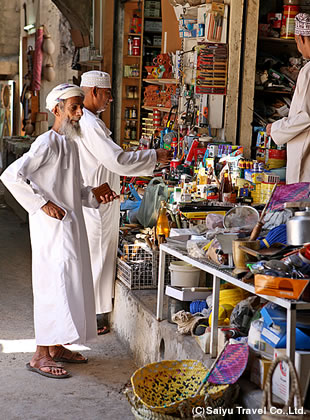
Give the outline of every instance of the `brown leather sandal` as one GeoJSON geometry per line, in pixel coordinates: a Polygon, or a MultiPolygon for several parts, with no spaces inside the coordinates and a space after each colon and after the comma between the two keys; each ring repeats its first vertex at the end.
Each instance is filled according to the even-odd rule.
{"type": "Polygon", "coordinates": [[[64,367],[60,365],[58,365],[52,361],[48,361],[44,362],[44,359],[41,359],[41,361],[39,361],[39,366],[37,367],[32,367],[29,362],[26,365],[27,370],[31,371],[50,378],[61,379],[67,378],[71,376],[69,373],[64,374],[60,375],[57,375],[50,372],[46,372],[42,370],[41,369],[45,367],[52,369],[53,368],[58,368],[63,369],[64,367]]]}
{"type": "Polygon", "coordinates": [[[53,357],[52,357],[55,362],[70,363],[74,363],[78,364],[87,363],[88,359],[80,354],[80,353],[71,351],[62,346],[57,346],[56,348],[56,352],[53,357]],[[76,359],[76,356],[81,356],[85,358],[82,359],[76,359]]]}

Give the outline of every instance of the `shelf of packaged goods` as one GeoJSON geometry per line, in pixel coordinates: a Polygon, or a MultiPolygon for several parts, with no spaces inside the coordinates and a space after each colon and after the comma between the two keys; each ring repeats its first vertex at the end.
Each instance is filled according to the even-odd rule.
{"type": "Polygon", "coordinates": [[[158,107],[154,106],[142,106],[143,109],[152,111],[153,110],[155,109],[160,111],[163,112],[170,112],[170,108],[159,107],[157,106],[158,107]]]}
{"type": "Polygon", "coordinates": [[[266,37],[258,37],[258,40],[261,41],[269,41],[281,43],[289,43],[293,44],[295,43],[295,39],[286,39],[282,38],[266,37]]]}
{"type": "Polygon", "coordinates": [[[255,88],[255,92],[257,93],[268,94],[276,94],[287,95],[291,95],[294,93],[291,91],[273,90],[263,89],[259,89],[255,88]]]}
{"type": "Polygon", "coordinates": [[[162,20],[162,17],[160,16],[157,17],[153,16],[148,16],[144,15],[144,19],[147,20],[162,20]]]}
{"type": "Polygon", "coordinates": [[[147,79],[143,79],[143,82],[160,85],[165,84],[176,84],[178,83],[177,79],[151,79],[145,78],[147,79]]]}

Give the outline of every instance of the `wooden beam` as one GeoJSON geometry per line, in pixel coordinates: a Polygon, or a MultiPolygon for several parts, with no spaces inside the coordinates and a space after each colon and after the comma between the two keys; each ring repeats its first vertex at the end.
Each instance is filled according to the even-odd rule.
{"type": "Polygon", "coordinates": [[[244,11],[244,0],[235,0],[230,2],[229,40],[228,42],[229,46],[228,77],[227,93],[226,97],[224,126],[225,130],[225,137],[227,141],[231,141],[234,145],[236,143],[239,97],[240,69],[240,64],[242,41],[243,9],[244,11]]]}
{"type": "Polygon", "coordinates": [[[244,148],[244,155],[249,158],[251,156],[252,126],[253,114],[252,110],[254,106],[255,81],[256,67],[257,41],[259,9],[259,0],[247,0],[246,20],[243,64],[242,73],[241,99],[240,112],[240,131],[239,142],[244,148]]]}

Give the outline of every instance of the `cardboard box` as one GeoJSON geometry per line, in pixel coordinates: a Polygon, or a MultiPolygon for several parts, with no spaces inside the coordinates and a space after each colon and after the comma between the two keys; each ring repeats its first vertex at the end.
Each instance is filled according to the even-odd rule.
{"type": "Polygon", "coordinates": [[[262,389],[264,389],[265,384],[268,372],[269,369],[272,362],[271,360],[262,359],[257,357],[254,357],[252,361],[250,377],[250,381],[257,385],[258,386],[262,389]]]}
{"type": "Polygon", "coordinates": [[[149,20],[145,20],[144,26],[144,30],[147,32],[162,32],[162,23],[163,22],[154,20],[154,21],[149,20]]]}
{"type": "MultiPolygon", "coordinates": [[[[302,351],[295,351],[295,366],[297,373],[300,385],[302,402],[306,402],[306,408],[309,408],[309,401],[305,401],[306,399],[310,382],[310,352],[302,351]]],[[[272,382],[272,391],[274,395],[280,398],[284,401],[287,401],[289,393],[289,373],[287,364],[283,362],[277,366],[274,372],[272,382]]],[[[286,349],[274,349],[274,358],[286,354],[286,349]]]]}
{"type": "Polygon", "coordinates": [[[145,9],[158,9],[160,10],[161,3],[160,1],[150,0],[146,0],[145,3],[145,9]]]}

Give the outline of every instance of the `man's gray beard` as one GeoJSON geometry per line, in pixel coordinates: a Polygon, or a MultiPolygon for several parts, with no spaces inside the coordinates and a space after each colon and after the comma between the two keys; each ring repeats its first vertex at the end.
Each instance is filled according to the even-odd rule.
{"type": "Polygon", "coordinates": [[[59,133],[62,135],[64,135],[67,139],[72,140],[74,140],[74,138],[82,136],[81,135],[81,129],[78,121],[77,120],[76,125],[73,125],[71,124],[69,119],[68,118],[64,120],[63,121],[59,129],[59,133]]]}

